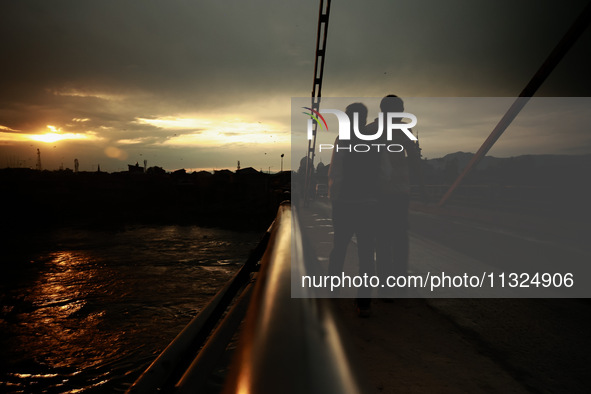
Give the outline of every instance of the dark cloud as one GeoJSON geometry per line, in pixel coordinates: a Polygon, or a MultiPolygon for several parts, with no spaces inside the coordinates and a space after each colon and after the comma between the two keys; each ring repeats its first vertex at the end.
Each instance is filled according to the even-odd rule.
{"type": "MultiPolygon", "coordinates": [[[[0,31],[5,39],[2,74],[8,76],[3,96],[29,98],[45,89],[76,89],[115,94],[144,93],[158,95],[162,102],[173,101],[177,104],[189,98],[192,106],[210,101],[217,104],[255,94],[283,94],[297,96],[311,85],[313,50],[317,14],[315,1],[302,2],[236,1],[223,2],[153,1],[131,2],[112,1],[6,2],[0,31]]],[[[422,95],[445,95],[457,90],[487,97],[491,91],[514,95],[540,64],[580,10],[584,1],[572,1],[557,7],[557,1],[461,1],[441,2],[420,0],[412,2],[373,1],[369,2],[334,2],[330,21],[325,90],[339,91],[350,85],[374,89],[386,82],[410,90],[403,80],[415,81],[422,95]]],[[[570,57],[576,59],[580,69],[588,66],[589,56],[582,43],[570,57]]]]}
{"type": "Polygon", "coordinates": [[[10,38],[5,54],[10,61],[2,66],[2,71],[13,76],[9,85],[11,93],[28,95],[39,88],[66,89],[85,89],[113,93],[126,93],[130,90],[156,93],[165,99],[193,96],[214,98],[226,92],[237,94],[248,88],[265,91],[271,88],[287,88],[301,77],[295,65],[300,55],[310,58],[311,49],[302,55],[301,48],[311,48],[315,13],[305,13],[309,6],[282,4],[274,2],[183,2],[179,1],[141,2],[102,1],[98,3],[69,1],[62,2],[10,2],[2,22],[2,36],[10,38]],[[308,29],[301,42],[296,32],[298,23],[308,29]]]}
{"type": "MultiPolygon", "coordinates": [[[[343,4],[335,3],[332,10],[326,71],[325,92],[336,90],[345,96],[354,96],[356,88],[372,97],[381,86],[405,96],[515,96],[520,92],[583,8],[585,1],[560,2],[554,1],[471,1],[459,0],[442,2],[419,0],[411,2],[350,2],[343,4]]],[[[591,31],[587,31],[541,91],[546,95],[573,96],[587,96],[591,91],[591,80],[584,71],[591,66],[591,55],[586,48],[591,47],[591,31]]]]}

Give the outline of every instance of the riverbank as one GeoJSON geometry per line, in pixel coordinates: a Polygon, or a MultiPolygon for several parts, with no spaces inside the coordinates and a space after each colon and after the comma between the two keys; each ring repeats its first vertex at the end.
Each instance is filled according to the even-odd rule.
{"type": "Polygon", "coordinates": [[[31,235],[66,227],[86,229],[115,229],[134,224],[173,225],[194,225],[223,228],[240,231],[265,231],[273,219],[279,203],[289,197],[291,174],[287,172],[275,174],[265,174],[257,171],[244,173],[240,172],[219,171],[214,174],[204,172],[189,174],[183,172],[150,174],[125,172],[113,173],[58,171],[37,171],[26,169],[0,169],[0,183],[5,191],[0,197],[3,207],[8,207],[3,218],[2,237],[10,244],[22,244],[31,235]]]}

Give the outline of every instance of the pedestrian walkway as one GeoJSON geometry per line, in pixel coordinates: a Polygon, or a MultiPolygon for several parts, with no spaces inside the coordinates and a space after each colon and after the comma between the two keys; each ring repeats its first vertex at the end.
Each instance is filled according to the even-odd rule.
{"type": "MultiPolygon", "coordinates": [[[[358,318],[351,298],[333,300],[337,311],[349,335],[359,368],[364,372],[375,393],[417,393],[498,392],[507,393],[532,392],[586,392],[588,386],[586,377],[591,361],[589,353],[591,342],[586,333],[591,314],[589,303],[579,300],[525,299],[438,299],[419,298],[396,299],[392,302],[376,299],[372,300],[372,315],[368,318],[358,318]]],[[[443,261],[462,267],[486,266],[486,263],[430,239],[411,232],[410,243],[410,269],[419,272],[443,261]]],[[[325,273],[332,244],[332,230],[329,203],[315,203],[310,207],[300,207],[298,212],[304,237],[314,240],[313,245],[320,264],[325,273]]],[[[351,242],[345,264],[354,267],[356,263],[355,244],[351,242]]]]}

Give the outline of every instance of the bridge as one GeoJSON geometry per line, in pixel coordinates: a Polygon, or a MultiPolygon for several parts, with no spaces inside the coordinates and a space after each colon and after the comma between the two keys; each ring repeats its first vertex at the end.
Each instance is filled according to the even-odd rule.
{"type": "MultiPolygon", "coordinates": [[[[130,388],[129,393],[158,392],[292,393],[499,392],[588,392],[591,361],[589,327],[591,312],[587,283],[591,248],[588,241],[588,183],[582,185],[578,196],[514,187],[509,191],[492,185],[464,185],[463,180],[475,168],[586,28],[591,19],[589,4],[507,111],[476,154],[451,185],[420,186],[414,190],[410,214],[410,251],[408,274],[422,279],[447,272],[461,278],[464,272],[478,281],[451,287],[414,286],[397,299],[372,299],[372,315],[367,319],[358,318],[353,305],[356,288],[346,289],[336,297],[327,287],[301,286],[303,276],[326,276],[333,235],[330,203],[325,198],[311,199],[313,165],[316,149],[316,128],[308,144],[304,201],[282,204],[274,223],[244,266],[130,388]],[[523,271],[524,262],[537,273],[523,271]],[[215,371],[222,369],[222,379],[216,379],[215,371]],[[493,292],[480,285],[486,280],[493,292]],[[563,196],[558,205],[553,196],[563,196]]],[[[330,4],[321,0],[311,109],[319,111],[330,4]]],[[[356,243],[351,242],[344,267],[346,272],[356,272],[356,243]]]]}
{"type": "MultiPolygon", "coordinates": [[[[275,222],[241,271],[179,335],[132,386],[128,392],[250,392],[254,393],[299,392],[319,393],[470,392],[586,392],[591,340],[587,334],[591,305],[587,299],[529,298],[428,298],[416,296],[391,300],[373,299],[371,318],[361,319],[357,315],[351,298],[320,299],[312,288],[300,298],[292,298],[293,278],[324,271],[331,246],[330,205],[319,200],[307,206],[293,207],[288,203],[282,204],[275,222]],[[222,382],[215,373],[224,370],[222,382]]],[[[508,244],[516,258],[536,253],[551,260],[557,254],[581,263],[589,261],[589,246],[557,244],[544,239],[542,231],[525,236],[514,228],[502,224],[507,215],[477,215],[474,209],[449,208],[444,211],[431,211],[415,204],[411,216],[409,272],[435,271],[442,261],[458,266],[478,266],[490,270],[505,259],[498,256],[508,244]]],[[[350,244],[346,265],[356,265],[355,243],[350,244]]]]}

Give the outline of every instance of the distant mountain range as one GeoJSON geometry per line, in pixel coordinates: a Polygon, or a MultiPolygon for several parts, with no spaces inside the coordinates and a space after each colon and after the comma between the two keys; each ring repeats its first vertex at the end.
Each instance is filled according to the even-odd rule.
{"type": "MultiPolygon", "coordinates": [[[[484,170],[495,167],[504,166],[511,163],[519,166],[526,164],[530,167],[538,167],[557,166],[561,167],[568,166],[583,166],[587,168],[591,167],[591,154],[583,155],[556,155],[544,154],[542,155],[523,155],[506,158],[500,158],[492,156],[485,156],[478,165],[478,170],[484,170]]],[[[459,169],[465,168],[474,155],[474,153],[464,152],[457,152],[448,154],[443,157],[434,159],[428,159],[427,162],[434,170],[442,170],[451,162],[456,160],[459,169]]]]}

